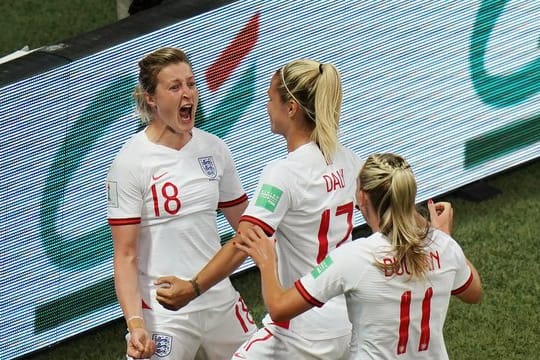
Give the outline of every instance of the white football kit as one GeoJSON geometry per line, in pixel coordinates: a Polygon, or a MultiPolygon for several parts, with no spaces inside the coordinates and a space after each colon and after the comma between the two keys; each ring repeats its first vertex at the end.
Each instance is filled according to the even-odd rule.
{"type": "MultiPolygon", "coordinates": [[[[351,240],[355,202],[356,178],[361,166],[361,161],[353,152],[339,145],[332,164],[327,164],[318,146],[312,141],[289,153],[285,159],[275,161],[266,166],[262,173],[254,196],[241,219],[259,226],[269,235],[275,235],[279,278],[285,287],[292,286],[295,281],[323,260],[331,250],[351,240]]],[[[234,358],[245,358],[256,359],[271,356],[275,359],[288,358],[327,358],[338,359],[347,349],[351,328],[347,315],[344,295],[329,301],[324,308],[315,308],[285,323],[276,323],[267,315],[263,321],[265,327],[239,348],[234,358]]]]}
{"type": "Polygon", "coordinates": [[[382,270],[376,266],[375,260],[389,263],[395,260],[388,252],[390,248],[389,241],[380,233],[375,233],[369,237],[360,239],[337,249],[329,254],[327,258],[311,271],[295,283],[296,288],[305,299],[315,306],[321,306],[335,296],[345,294],[349,316],[353,326],[350,359],[448,359],[443,337],[443,327],[451,294],[457,294],[465,290],[472,281],[472,273],[469,268],[462,250],[455,240],[448,235],[433,228],[428,235],[430,242],[428,249],[429,272],[425,281],[410,280],[407,267],[403,266],[395,272],[391,270],[382,270]]]}
{"type": "MultiPolygon", "coordinates": [[[[167,310],[157,302],[154,282],[158,277],[171,275],[184,279],[192,279],[221,247],[216,221],[216,209],[236,205],[246,201],[247,197],[242,187],[229,150],[223,141],[217,137],[204,131],[194,128],[192,132],[192,139],[180,150],[152,143],[143,131],[136,134],[126,143],[111,165],[107,179],[108,197],[108,221],[111,226],[130,224],[139,224],[138,252],[138,276],[145,322],[159,345],[156,352],[160,359],[192,359],[200,344],[204,344],[204,336],[214,330],[198,326],[205,323],[204,311],[211,309],[230,309],[231,319],[223,314],[211,316],[218,322],[233,320],[235,324],[227,323],[224,327],[230,353],[255,330],[254,323],[228,278],[222,281],[178,311],[167,310]],[[190,347],[189,353],[181,348],[190,347]],[[190,337],[190,342],[181,342],[190,337]]],[[[217,358],[227,358],[222,354],[217,358]]]]}

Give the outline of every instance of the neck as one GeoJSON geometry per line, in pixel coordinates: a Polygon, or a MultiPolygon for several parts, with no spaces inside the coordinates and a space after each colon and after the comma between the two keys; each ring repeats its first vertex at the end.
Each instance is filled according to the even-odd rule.
{"type": "Polygon", "coordinates": [[[379,230],[379,226],[380,220],[375,210],[369,201],[366,201],[361,209],[362,214],[366,222],[372,231],[373,232],[378,232],[379,230]]]}
{"type": "Polygon", "coordinates": [[[379,230],[379,218],[372,213],[373,214],[368,215],[366,221],[369,227],[371,228],[372,232],[378,232],[379,230]]]}
{"type": "Polygon", "coordinates": [[[148,138],[153,143],[169,147],[174,149],[179,150],[183,147],[188,143],[192,136],[191,131],[181,132],[177,132],[173,131],[170,127],[161,125],[161,124],[151,122],[147,127],[145,131],[148,138]]]}
{"type": "Polygon", "coordinates": [[[311,133],[300,132],[296,132],[286,136],[287,146],[288,152],[290,152],[294,151],[299,148],[299,147],[308,143],[311,142],[311,133]]]}

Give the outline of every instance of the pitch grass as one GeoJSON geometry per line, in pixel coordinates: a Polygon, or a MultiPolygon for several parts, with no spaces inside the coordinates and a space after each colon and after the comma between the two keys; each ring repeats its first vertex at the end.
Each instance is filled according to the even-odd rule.
{"type": "MultiPolygon", "coordinates": [[[[475,263],[481,274],[485,289],[484,301],[478,306],[466,305],[455,299],[451,301],[445,326],[445,337],[450,359],[535,359],[540,357],[540,299],[540,272],[538,242],[540,235],[540,160],[535,161],[489,179],[487,183],[501,190],[501,194],[492,199],[480,202],[469,202],[453,195],[444,197],[452,202],[455,209],[455,238],[462,244],[468,257],[475,263]]],[[[0,1],[0,11],[2,18],[0,25],[0,57],[27,45],[31,48],[57,43],[83,32],[92,30],[116,21],[115,0],[56,0],[50,1],[26,0],[8,1],[0,1]]],[[[40,360],[56,360],[71,359],[89,360],[100,359],[109,360],[123,359],[125,326],[123,320],[117,320],[25,358],[40,360]]],[[[260,295],[258,271],[254,269],[233,278],[233,283],[245,298],[256,321],[260,324],[264,309],[260,295]]]]}
{"type": "Polygon", "coordinates": [[[0,57],[22,48],[27,45],[32,49],[47,45],[56,44],[79,34],[93,30],[116,21],[116,0],[1,0],[0,5],[0,12],[2,19],[0,23],[0,57]]]}
{"type": "MultiPolygon", "coordinates": [[[[486,180],[487,184],[501,190],[501,194],[493,198],[479,202],[471,202],[451,194],[440,199],[451,201],[455,210],[454,223],[454,236],[464,248],[466,254],[477,267],[484,283],[485,295],[481,305],[470,305],[462,303],[456,298],[451,301],[445,325],[445,337],[450,359],[534,359],[540,357],[540,314],[540,279],[540,266],[538,260],[538,239],[540,232],[540,189],[538,180],[540,176],[540,161],[536,160],[486,180]]],[[[38,360],[89,359],[123,359],[125,326],[123,320],[119,320],[64,342],[50,349],[29,357],[38,360]]],[[[259,274],[256,268],[233,277],[233,283],[243,296],[258,324],[265,312],[260,293],[259,274]]]]}

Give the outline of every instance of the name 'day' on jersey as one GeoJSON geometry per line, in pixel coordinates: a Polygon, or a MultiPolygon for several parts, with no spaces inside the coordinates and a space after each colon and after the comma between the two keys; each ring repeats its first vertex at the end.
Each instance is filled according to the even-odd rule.
{"type": "Polygon", "coordinates": [[[323,178],[325,182],[327,192],[331,192],[345,187],[344,173],[344,169],[340,169],[325,175],[324,173],[323,178]]]}

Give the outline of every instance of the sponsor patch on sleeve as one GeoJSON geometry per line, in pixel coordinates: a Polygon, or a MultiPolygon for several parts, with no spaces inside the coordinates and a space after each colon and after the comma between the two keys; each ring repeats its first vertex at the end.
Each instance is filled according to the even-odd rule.
{"type": "Polygon", "coordinates": [[[311,272],[312,277],[315,279],[319,276],[328,268],[333,264],[333,262],[330,256],[327,256],[318,266],[314,268],[311,272]]]}
{"type": "Polygon", "coordinates": [[[117,183],[112,181],[107,181],[107,192],[108,206],[112,208],[118,208],[118,200],[117,183]]]}
{"type": "Polygon", "coordinates": [[[263,184],[257,198],[255,205],[256,206],[264,208],[271,212],[274,212],[277,205],[283,193],[283,191],[271,185],[263,184]]]}

